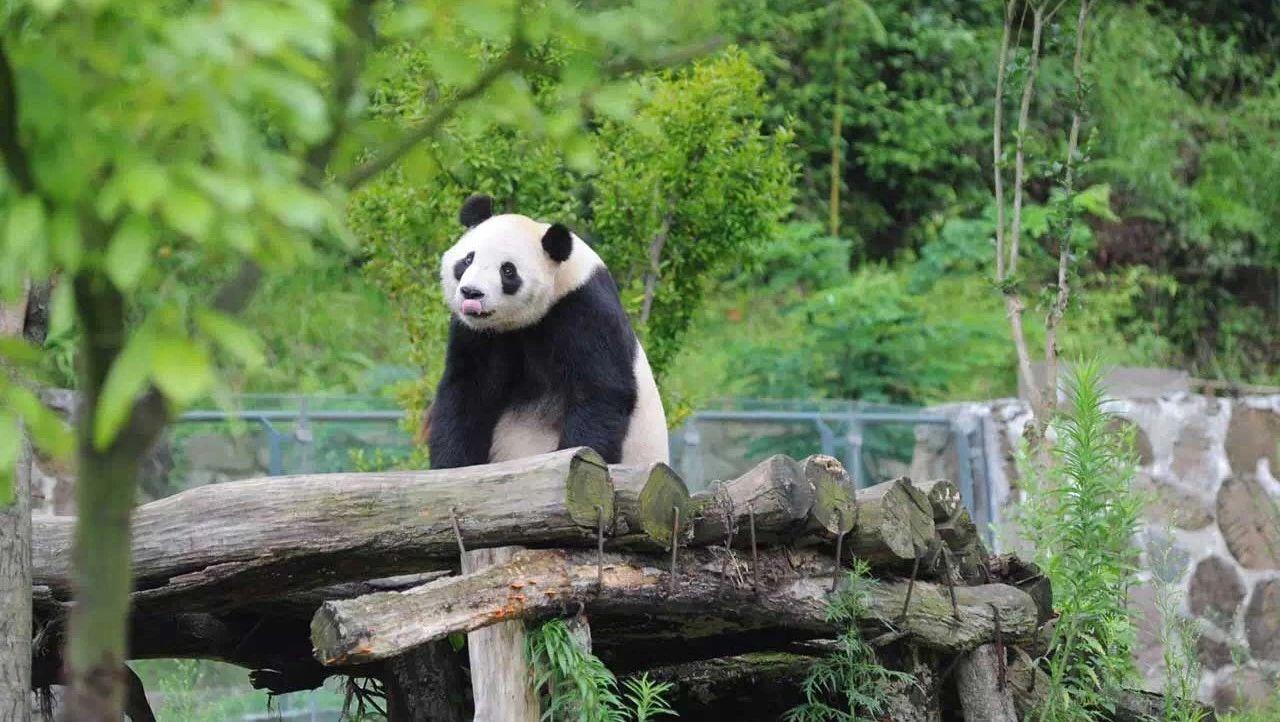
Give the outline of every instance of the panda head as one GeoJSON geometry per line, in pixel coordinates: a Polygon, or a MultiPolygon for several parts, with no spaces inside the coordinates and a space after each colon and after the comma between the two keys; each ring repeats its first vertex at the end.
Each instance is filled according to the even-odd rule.
{"type": "Polygon", "coordinates": [[[445,299],[455,316],[468,327],[479,331],[506,332],[530,326],[541,320],[556,301],[582,282],[583,259],[574,256],[593,255],[564,225],[542,223],[518,214],[492,215],[493,200],[487,196],[476,195],[466,199],[460,211],[459,220],[469,230],[442,256],[441,279],[445,299]]]}

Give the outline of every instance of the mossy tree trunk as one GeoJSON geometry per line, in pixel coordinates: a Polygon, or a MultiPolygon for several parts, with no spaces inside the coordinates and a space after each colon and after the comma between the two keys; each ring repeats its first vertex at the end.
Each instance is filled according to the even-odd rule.
{"type": "Polygon", "coordinates": [[[80,375],[83,404],[78,422],[79,459],[76,498],[79,519],[74,536],[73,577],[77,604],[72,608],[66,658],[70,688],[62,719],[90,722],[116,722],[123,704],[129,595],[132,583],[130,559],[129,527],[141,452],[149,447],[155,438],[140,438],[142,429],[126,427],[106,449],[95,448],[93,427],[108,372],[121,353],[126,335],[125,300],[104,276],[88,276],[75,279],[75,296],[85,335],[80,375]]]}
{"type": "MultiPolygon", "coordinates": [[[[30,592],[31,576],[31,530],[29,482],[30,460],[24,439],[13,474],[13,484],[7,497],[0,490],[0,719],[27,722],[30,718],[32,600],[30,592]]],[[[27,297],[23,292],[16,303],[0,304],[0,336],[21,336],[25,329],[27,297]]],[[[0,433],[10,433],[11,429],[3,429],[0,433]]]]}

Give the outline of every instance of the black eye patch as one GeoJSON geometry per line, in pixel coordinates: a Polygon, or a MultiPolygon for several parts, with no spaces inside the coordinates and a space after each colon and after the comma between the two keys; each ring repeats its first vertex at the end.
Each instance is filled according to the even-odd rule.
{"type": "Polygon", "coordinates": [[[453,272],[455,280],[460,280],[466,269],[470,266],[474,259],[474,250],[454,265],[453,272]]]}
{"type": "Polygon", "coordinates": [[[505,261],[500,268],[500,275],[504,294],[509,295],[513,295],[518,291],[522,284],[522,280],[514,264],[505,261]]]}

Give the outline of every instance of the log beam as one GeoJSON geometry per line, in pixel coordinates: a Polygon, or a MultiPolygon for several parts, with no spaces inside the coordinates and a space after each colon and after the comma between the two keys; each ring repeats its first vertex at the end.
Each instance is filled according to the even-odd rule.
{"type": "MultiPolygon", "coordinates": [[[[761,555],[763,585],[758,594],[738,585],[714,550],[689,551],[672,591],[669,572],[656,566],[654,558],[608,552],[599,567],[595,553],[566,550],[524,551],[505,564],[441,580],[404,592],[381,593],[350,600],[326,602],[312,619],[312,639],[317,659],[328,665],[358,664],[391,657],[420,644],[517,618],[546,618],[581,604],[591,616],[597,644],[607,647],[679,643],[689,649],[721,637],[749,634],[760,640],[792,641],[830,635],[835,631],[825,617],[831,581],[830,562],[815,554],[773,549],[761,555]]],[[[1036,604],[1025,593],[1003,584],[955,588],[958,615],[953,615],[949,589],[940,585],[916,581],[904,615],[907,582],[879,583],[873,592],[868,627],[903,630],[907,639],[924,646],[954,652],[968,650],[994,638],[994,607],[1007,640],[1027,638],[1035,631],[1036,604]]]]}
{"type": "MultiPolygon", "coordinates": [[[[253,479],[200,487],[139,507],[134,514],[132,554],[137,585],[133,604],[143,610],[181,607],[186,611],[219,609],[329,584],[456,566],[457,549],[452,520],[458,518],[468,548],[520,545],[535,547],[593,546],[601,507],[607,520],[613,517],[613,491],[605,465],[596,452],[581,447],[502,463],[447,470],[318,475],[253,479]]],[[[34,584],[48,586],[57,598],[68,599],[73,517],[36,518],[33,548],[34,584]]]]}

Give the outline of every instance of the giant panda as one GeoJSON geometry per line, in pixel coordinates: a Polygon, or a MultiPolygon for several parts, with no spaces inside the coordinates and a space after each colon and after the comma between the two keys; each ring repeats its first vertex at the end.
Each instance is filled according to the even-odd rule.
{"type": "Polygon", "coordinates": [[[620,302],[618,288],[601,258],[581,239],[560,223],[543,223],[519,214],[493,215],[493,200],[480,194],[466,199],[458,215],[466,231],[443,255],[440,270],[443,295],[452,312],[444,371],[428,416],[428,441],[432,468],[450,468],[502,461],[578,446],[592,447],[609,463],[638,464],[668,460],[668,441],[664,411],[649,363],[620,302]]]}

